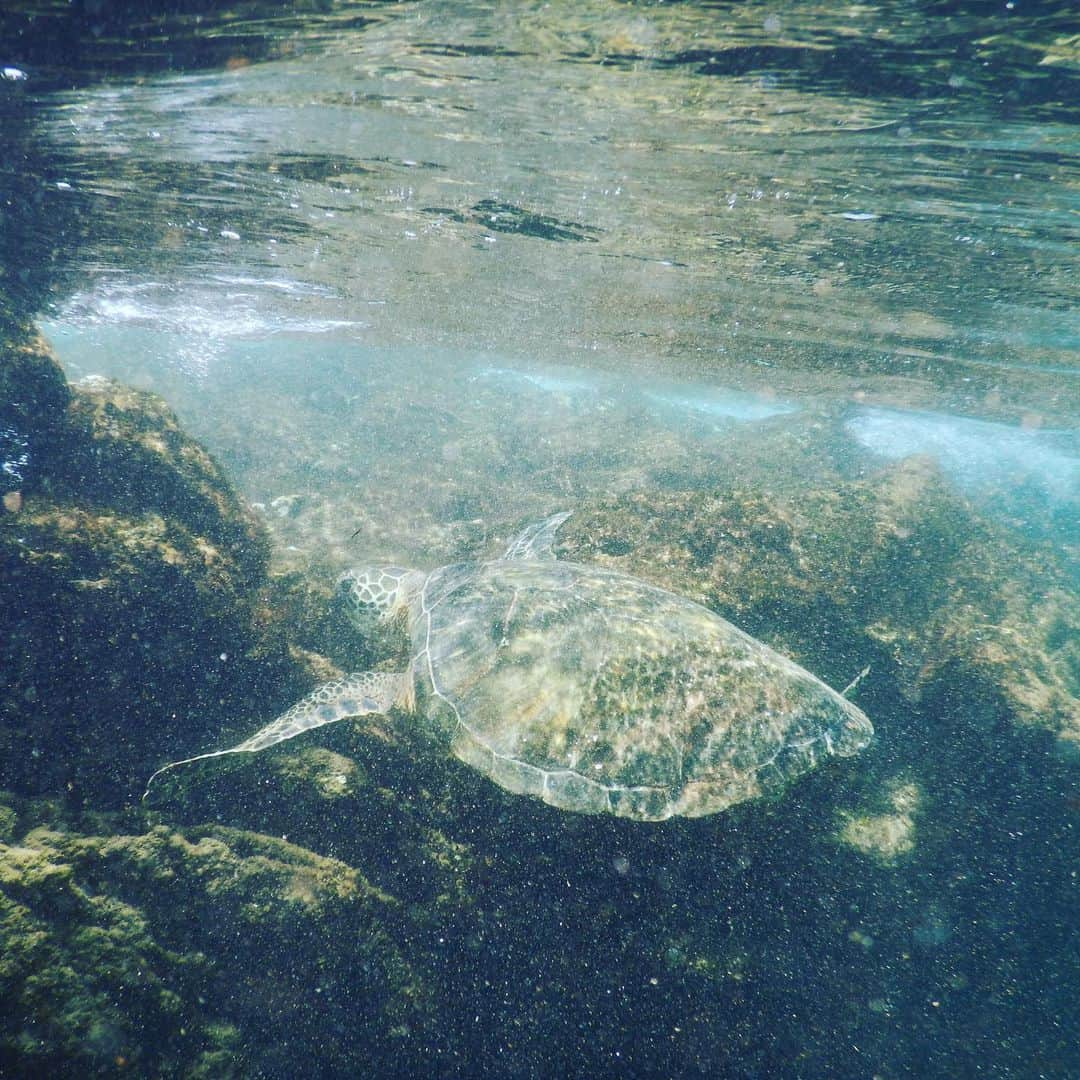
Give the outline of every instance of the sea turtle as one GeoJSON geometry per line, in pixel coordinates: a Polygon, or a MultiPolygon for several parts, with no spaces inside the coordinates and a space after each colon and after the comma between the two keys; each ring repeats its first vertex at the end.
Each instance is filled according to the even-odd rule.
{"type": "Polygon", "coordinates": [[[362,714],[385,713],[395,706],[416,718],[431,739],[511,792],[532,795],[564,810],[650,820],[709,814],[782,787],[829,755],[850,756],[865,747],[873,733],[865,713],[800,666],[694,602],[615,570],[555,561],[555,533],[569,514],[561,513],[527,527],[496,560],[448,565],[427,573],[390,566],[356,569],[342,576],[338,589],[359,628],[371,627],[376,619],[404,618],[412,650],[406,671],[354,673],[320,687],[252,737],[234,747],[168,764],[150,778],[178,764],[229,754],[259,751],[319,726],[362,714]]]}

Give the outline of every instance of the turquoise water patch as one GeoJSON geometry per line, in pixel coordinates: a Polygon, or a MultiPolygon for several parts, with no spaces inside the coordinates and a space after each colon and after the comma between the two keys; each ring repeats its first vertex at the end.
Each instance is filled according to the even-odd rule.
{"type": "Polygon", "coordinates": [[[649,387],[643,390],[644,396],[663,410],[672,410],[679,414],[710,419],[732,420],[742,422],[755,422],[800,411],[797,405],[764,395],[717,386],[672,383],[665,386],[649,387]]]}
{"type": "Polygon", "coordinates": [[[585,372],[570,374],[552,374],[507,367],[484,367],[474,375],[472,379],[500,381],[522,389],[535,389],[546,393],[557,394],[578,399],[583,397],[587,398],[601,392],[602,387],[596,376],[585,372]]]}
{"type": "Polygon", "coordinates": [[[655,420],[664,426],[697,426],[702,421],[718,421],[755,422],[800,411],[798,405],[764,394],[699,383],[637,377],[625,374],[617,378],[599,373],[570,368],[562,369],[535,369],[518,366],[484,366],[472,379],[506,384],[507,389],[553,395],[569,407],[580,409],[607,408],[617,403],[627,408],[644,409],[655,420]]]}
{"type": "Polygon", "coordinates": [[[918,453],[932,455],[941,467],[967,495],[980,499],[992,496],[997,510],[1021,511],[1025,503],[1040,502],[1052,510],[1061,510],[1074,517],[1080,489],[1080,431],[1028,429],[987,421],[927,412],[909,412],[877,408],[861,410],[845,422],[845,430],[856,442],[874,454],[892,461],[918,453]]]}

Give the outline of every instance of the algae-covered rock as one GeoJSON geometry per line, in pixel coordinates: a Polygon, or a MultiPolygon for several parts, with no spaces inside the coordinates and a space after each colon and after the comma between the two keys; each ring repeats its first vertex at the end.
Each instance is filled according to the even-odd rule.
{"type": "Polygon", "coordinates": [[[0,783],[26,795],[60,791],[85,804],[108,805],[139,794],[140,783],[166,746],[189,745],[191,722],[216,730],[241,716],[253,686],[281,688],[282,701],[306,687],[306,658],[290,650],[274,612],[263,599],[269,550],[266,533],[203,449],[183,433],[161,400],[99,379],[70,389],[42,343],[35,339],[0,356],[0,381],[25,430],[29,464],[25,484],[4,501],[0,531],[0,783]]]}
{"type": "MultiPolygon", "coordinates": [[[[72,1075],[77,1067],[97,1071],[139,1059],[144,1039],[164,1036],[163,1024],[179,1026],[179,1003],[166,971],[185,962],[154,942],[141,913],[115,896],[96,895],[79,886],[65,856],[39,836],[0,846],[0,993],[6,1004],[0,1024],[0,1070],[16,1075],[72,1075]]],[[[205,968],[205,964],[193,954],[186,962],[205,968]]]]}
{"type": "MultiPolygon", "coordinates": [[[[9,339],[0,339],[0,495],[35,489],[41,484],[45,462],[55,454],[55,446],[66,419],[66,411],[71,395],[67,383],[58,363],[41,337],[25,330],[9,339]]],[[[18,500],[5,500],[5,508],[10,509],[18,500]]]]}
{"type": "Polygon", "coordinates": [[[181,429],[174,415],[161,398],[99,377],[90,377],[77,382],[68,414],[69,436],[63,447],[63,459],[56,462],[58,496],[139,515],[153,511],[228,551],[242,571],[254,575],[264,574],[269,554],[268,536],[253,512],[237,496],[217,464],[201,446],[181,429]]]}
{"type": "Polygon", "coordinates": [[[239,818],[250,831],[283,838],[312,851],[332,854],[351,865],[364,868],[365,875],[381,889],[412,906],[413,917],[428,923],[468,916],[474,905],[472,876],[476,864],[468,844],[449,838],[458,825],[467,823],[476,801],[484,799],[484,782],[471,771],[430,752],[421,739],[391,727],[371,731],[345,724],[329,729],[319,742],[299,743],[289,751],[256,756],[244,755],[209,766],[194,766],[157,786],[148,802],[163,819],[196,828],[203,822],[235,818],[238,799],[245,808],[239,818]]]}
{"type": "Polygon", "coordinates": [[[0,1019],[0,1068],[5,1074],[71,1076],[129,1071],[141,1075],[284,1075],[278,1039],[286,1031],[294,1062],[315,1055],[331,1073],[362,1047],[372,1067],[409,1057],[407,1033],[417,1034],[429,1024],[425,993],[397,941],[406,922],[394,901],[366,883],[358,871],[280,840],[213,826],[186,833],[160,827],[139,835],[90,836],[38,825],[0,848],[0,991],[6,1004],[0,1019]],[[337,1044],[325,1044],[325,1032],[338,1030],[337,1044]]]}

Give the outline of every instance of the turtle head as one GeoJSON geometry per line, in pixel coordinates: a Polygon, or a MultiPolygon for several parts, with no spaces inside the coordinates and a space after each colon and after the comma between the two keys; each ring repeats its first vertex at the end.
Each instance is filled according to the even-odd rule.
{"type": "Polygon", "coordinates": [[[406,608],[423,586],[425,575],[419,572],[395,566],[356,567],[342,575],[338,582],[338,597],[344,604],[351,620],[361,632],[369,631],[379,622],[391,619],[406,608]]]}

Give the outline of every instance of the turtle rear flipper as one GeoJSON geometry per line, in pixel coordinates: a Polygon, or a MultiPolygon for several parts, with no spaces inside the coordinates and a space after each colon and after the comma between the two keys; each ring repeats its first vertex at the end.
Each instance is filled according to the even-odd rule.
{"type": "Polygon", "coordinates": [[[154,780],[163,773],[177,766],[234,753],[257,752],[318,727],[352,717],[374,713],[385,713],[396,703],[412,707],[412,678],[410,672],[364,672],[350,674],[341,679],[321,685],[280,716],[246,740],[231,748],[203,754],[169,763],[154,772],[148,781],[143,797],[145,799],[154,780]]]}
{"type": "Polygon", "coordinates": [[[562,512],[530,525],[514,537],[501,557],[504,560],[552,560],[556,558],[554,551],[554,540],[559,527],[571,516],[571,512],[562,512]]]}

